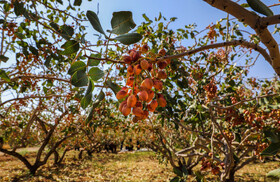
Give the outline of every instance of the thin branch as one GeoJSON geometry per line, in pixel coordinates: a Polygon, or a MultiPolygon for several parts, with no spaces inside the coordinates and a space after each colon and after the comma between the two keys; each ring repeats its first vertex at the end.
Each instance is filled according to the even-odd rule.
{"type": "Polygon", "coordinates": [[[37,98],[46,98],[61,97],[69,97],[69,95],[51,95],[47,96],[28,96],[20,98],[16,98],[8,100],[0,104],[0,107],[5,104],[13,101],[20,100],[34,99],[37,98]]]}
{"type": "Polygon", "coordinates": [[[223,107],[216,105],[210,105],[212,106],[219,109],[229,109],[244,103],[247,102],[255,100],[262,98],[274,96],[278,96],[280,94],[270,94],[268,95],[264,95],[256,97],[249,99],[245,99],[238,102],[234,104],[229,106],[223,107]]]}
{"type": "Polygon", "coordinates": [[[42,129],[46,135],[48,132],[45,125],[45,122],[42,120],[37,116],[36,115],[36,119],[39,123],[42,128],[42,129]]]}
{"type": "Polygon", "coordinates": [[[29,135],[30,128],[33,123],[35,120],[37,116],[37,114],[39,111],[42,103],[41,100],[40,100],[37,107],[35,108],[29,120],[25,129],[21,140],[22,140],[23,147],[24,145],[25,147],[25,142],[27,138],[28,133],[29,135]]]}
{"type": "Polygon", "coordinates": [[[165,56],[157,59],[155,62],[166,59],[173,59],[180,58],[186,56],[187,56],[206,50],[222,47],[229,46],[236,46],[241,45],[248,48],[251,48],[259,52],[265,58],[268,63],[272,64],[272,61],[269,55],[266,51],[266,50],[259,46],[259,45],[249,42],[242,40],[233,40],[233,41],[218,43],[213,44],[204,46],[191,50],[178,54],[169,56],[165,56]]]}
{"type": "MultiPolygon", "coordinates": [[[[11,81],[15,81],[19,79],[43,79],[54,80],[61,81],[69,83],[71,83],[71,80],[69,79],[58,78],[50,75],[20,75],[13,78],[10,78],[11,81]]],[[[0,81],[0,84],[6,83],[10,83],[9,82],[5,81],[0,81]]]]}
{"type": "Polygon", "coordinates": [[[280,4],[280,3],[278,3],[268,6],[269,7],[279,6],[280,4]]]}
{"type": "Polygon", "coordinates": [[[85,55],[83,56],[86,57],[89,59],[101,60],[108,61],[114,63],[124,63],[124,61],[120,60],[119,61],[110,59],[108,58],[101,58],[93,57],[85,55]]]}
{"type": "Polygon", "coordinates": [[[254,162],[252,161],[256,160],[257,156],[255,155],[252,156],[252,157],[248,159],[240,165],[235,168],[235,171],[237,171],[243,167],[251,162],[254,162]]]}

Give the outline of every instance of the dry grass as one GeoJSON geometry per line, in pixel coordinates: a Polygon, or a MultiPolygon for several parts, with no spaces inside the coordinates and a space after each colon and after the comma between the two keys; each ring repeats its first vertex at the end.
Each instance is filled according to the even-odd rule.
{"type": "MultiPolygon", "coordinates": [[[[53,166],[51,159],[48,164],[39,169],[36,176],[30,176],[27,170],[23,164],[14,158],[6,156],[0,156],[0,181],[47,181],[45,182],[54,181],[106,181],[158,181],[156,182],[168,181],[174,177],[171,166],[162,164],[159,164],[154,153],[150,152],[137,152],[131,153],[109,154],[106,153],[94,154],[92,159],[76,160],[78,153],[73,151],[66,156],[64,163],[60,166],[53,166]]],[[[270,162],[266,163],[250,164],[239,171],[236,176],[236,181],[244,182],[265,181],[273,181],[270,179],[266,179],[265,174],[269,171],[280,167],[280,162],[270,162]]],[[[30,157],[31,161],[34,157],[34,153],[25,154],[30,157]]],[[[211,178],[209,177],[207,181],[218,181],[214,178],[211,178]]],[[[194,177],[190,177],[188,181],[195,181],[194,177]]]]}
{"type": "Polygon", "coordinates": [[[169,181],[174,175],[171,167],[163,164],[159,164],[154,154],[150,152],[140,152],[130,153],[112,154],[102,153],[93,155],[91,159],[78,160],[74,158],[74,152],[71,152],[66,158],[63,165],[54,167],[51,161],[46,165],[40,168],[36,176],[30,176],[23,164],[16,160],[11,160],[12,158],[8,156],[8,160],[4,161],[0,159],[0,180],[11,181],[17,177],[17,181],[159,181],[169,181]]]}

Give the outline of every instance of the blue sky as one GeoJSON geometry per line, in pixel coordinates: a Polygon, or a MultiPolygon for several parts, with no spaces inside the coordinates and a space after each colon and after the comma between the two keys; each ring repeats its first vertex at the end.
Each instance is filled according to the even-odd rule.
{"type": "MultiPolygon", "coordinates": [[[[184,27],[184,25],[195,23],[198,25],[198,31],[203,29],[213,22],[214,23],[222,18],[226,18],[226,13],[223,12],[212,7],[206,3],[202,0],[160,0],[143,0],[139,1],[133,0],[94,0],[90,2],[85,2],[81,8],[86,11],[87,10],[91,10],[97,12],[97,5],[99,2],[99,17],[101,22],[104,29],[110,29],[110,22],[113,12],[118,11],[132,11],[135,23],[139,25],[144,20],[142,16],[145,13],[149,18],[153,19],[158,16],[160,11],[165,18],[177,17],[178,19],[170,26],[174,29],[184,27]]],[[[269,78],[273,76],[274,72],[270,65],[261,57],[260,57],[256,63],[256,66],[252,70],[251,75],[260,78],[269,78]]],[[[270,2],[269,0],[270,4],[277,3],[279,0],[274,0],[270,2]]],[[[241,0],[240,3],[245,3],[245,0],[241,0]]],[[[280,7],[278,6],[277,8],[273,8],[274,11],[280,7]]],[[[266,1],[262,1],[266,3],[266,1]]]]}

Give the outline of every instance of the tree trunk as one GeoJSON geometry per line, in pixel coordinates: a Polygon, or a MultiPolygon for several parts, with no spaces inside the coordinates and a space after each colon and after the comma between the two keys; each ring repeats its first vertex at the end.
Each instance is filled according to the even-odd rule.
{"type": "Polygon", "coordinates": [[[62,164],[61,163],[63,160],[67,151],[69,150],[67,149],[65,149],[63,153],[58,162],[58,164],[62,164]]]}
{"type": "Polygon", "coordinates": [[[58,164],[59,157],[59,153],[56,151],[54,151],[54,165],[58,164]]]}
{"type": "Polygon", "coordinates": [[[234,182],[235,180],[235,172],[237,172],[233,169],[231,170],[230,171],[228,179],[226,179],[226,182],[234,182]]]}
{"type": "Polygon", "coordinates": [[[79,153],[78,158],[81,159],[82,159],[82,155],[84,150],[81,150],[79,153]]]}
{"type": "Polygon", "coordinates": [[[36,172],[39,167],[40,166],[34,165],[30,168],[29,167],[30,174],[35,175],[36,172]]]}

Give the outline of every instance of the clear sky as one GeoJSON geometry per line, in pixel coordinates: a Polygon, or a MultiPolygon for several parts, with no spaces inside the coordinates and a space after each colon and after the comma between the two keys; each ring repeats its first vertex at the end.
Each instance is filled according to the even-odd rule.
{"type": "MultiPolygon", "coordinates": [[[[145,13],[151,20],[158,16],[160,11],[165,18],[177,17],[178,19],[170,26],[174,29],[184,27],[184,25],[195,23],[198,25],[198,31],[203,29],[213,22],[214,23],[222,18],[226,18],[226,13],[223,12],[212,7],[206,3],[202,0],[92,0],[94,1],[84,3],[81,8],[83,9],[90,10],[97,12],[97,5],[99,2],[99,17],[101,22],[104,29],[110,29],[110,22],[113,12],[118,11],[132,11],[135,23],[139,25],[144,20],[141,14],[145,13]]],[[[255,68],[254,66],[252,75],[261,78],[268,78],[273,76],[274,72],[270,65],[261,57],[257,61],[255,68]]],[[[267,1],[265,0],[262,2],[273,4],[278,2],[278,0],[267,1]]],[[[245,3],[245,0],[240,0],[239,3],[245,3]]],[[[273,9],[274,11],[280,8],[278,7],[273,9]]],[[[280,11],[278,10],[278,14],[280,11]]]]}

